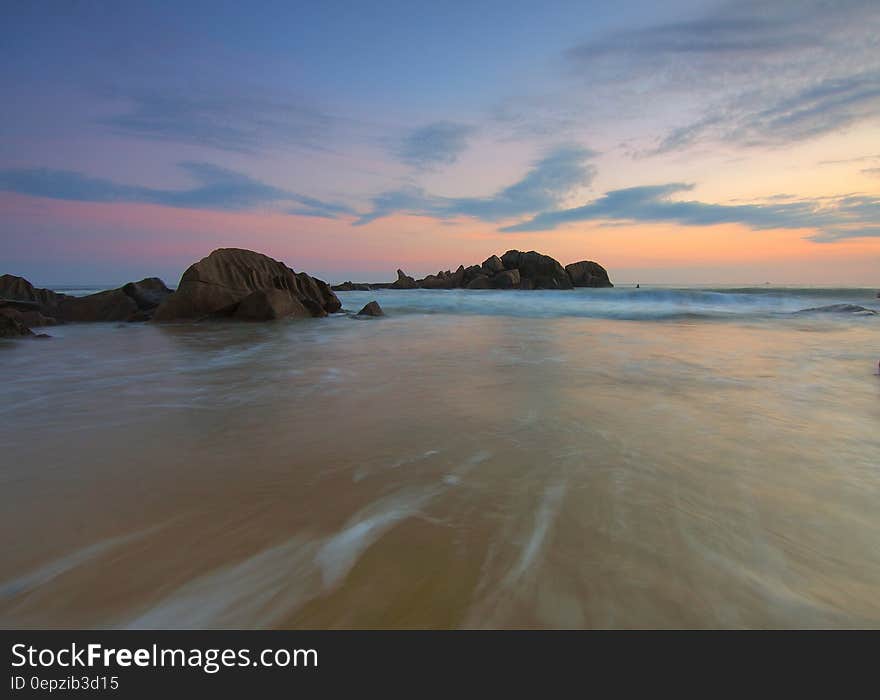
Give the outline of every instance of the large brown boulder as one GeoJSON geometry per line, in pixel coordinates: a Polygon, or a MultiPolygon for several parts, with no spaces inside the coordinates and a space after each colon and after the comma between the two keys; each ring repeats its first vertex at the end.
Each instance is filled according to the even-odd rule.
{"type": "MultiPolygon", "coordinates": [[[[239,304],[253,293],[259,291],[284,290],[313,316],[321,316],[338,311],[342,304],[327,284],[304,273],[296,273],[282,263],[262,254],[242,249],[227,248],[215,250],[209,256],[190,266],[183,275],[176,291],[165,299],[153,315],[154,321],[177,321],[192,320],[213,316],[235,317],[239,304]]],[[[272,293],[252,298],[242,313],[245,318],[252,314],[270,315],[284,308],[286,302],[283,296],[272,293]]],[[[298,312],[299,306],[291,303],[290,308],[298,312]]]]}
{"type": "Polygon", "coordinates": [[[606,270],[602,266],[595,262],[591,261],[582,261],[565,265],[565,270],[575,287],[613,287],[606,270]]]}

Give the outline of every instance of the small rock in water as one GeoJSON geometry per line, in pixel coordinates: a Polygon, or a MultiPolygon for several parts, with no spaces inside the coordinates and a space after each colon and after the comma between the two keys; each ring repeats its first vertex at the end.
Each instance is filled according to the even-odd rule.
{"type": "Polygon", "coordinates": [[[385,315],[378,302],[374,300],[368,303],[358,312],[357,316],[366,316],[377,317],[385,315]]]}

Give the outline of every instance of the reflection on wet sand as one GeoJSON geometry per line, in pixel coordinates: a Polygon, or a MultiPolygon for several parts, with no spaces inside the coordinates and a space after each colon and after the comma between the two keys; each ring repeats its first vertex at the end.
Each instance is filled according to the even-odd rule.
{"type": "Polygon", "coordinates": [[[437,314],[356,323],[345,318],[252,326],[64,327],[53,342],[2,347],[5,393],[0,434],[4,460],[0,493],[0,621],[4,626],[181,627],[723,627],[880,626],[880,471],[880,381],[870,373],[880,335],[876,324],[803,319],[772,323],[677,322],[651,323],[574,318],[521,319],[437,314]]]}

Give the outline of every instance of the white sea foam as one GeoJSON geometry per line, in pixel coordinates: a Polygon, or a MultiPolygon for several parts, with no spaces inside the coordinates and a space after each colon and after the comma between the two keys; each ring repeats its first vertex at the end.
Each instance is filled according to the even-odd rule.
{"type": "Polygon", "coordinates": [[[839,289],[814,288],[798,289],[771,287],[728,289],[680,289],[647,286],[637,289],[622,287],[610,289],[581,289],[560,291],[434,290],[375,290],[368,292],[339,292],[344,305],[354,307],[376,297],[389,316],[409,313],[426,314],[450,313],[526,317],[581,317],[638,320],[647,320],[771,318],[785,317],[805,309],[836,304],[857,304],[880,312],[880,302],[876,297],[876,290],[843,288],[839,289]]]}

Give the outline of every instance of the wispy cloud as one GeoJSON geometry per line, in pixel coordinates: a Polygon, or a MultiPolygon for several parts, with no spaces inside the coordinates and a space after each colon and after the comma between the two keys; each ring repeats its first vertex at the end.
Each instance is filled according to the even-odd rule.
{"type": "Polygon", "coordinates": [[[671,199],[673,196],[693,189],[693,185],[682,183],[671,183],[662,185],[634,187],[611,191],[588,204],[578,207],[541,213],[527,221],[500,229],[507,232],[545,231],[564,224],[582,221],[612,221],[671,223],[683,226],[707,226],[729,223],[740,224],[753,229],[811,229],[816,232],[808,238],[815,241],[825,242],[847,238],[875,236],[880,224],[880,197],[853,195],[835,198],[730,205],[671,199]]]}
{"type": "Polygon", "coordinates": [[[861,173],[873,177],[880,177],[880,167],[873,167],[871,168],[866,168],[861,170],[861,173]]]}
{"type": "Polygon", "coordinates": [[[834,229],[820,232],[808,237],[811,241],[822,243],[829,243],[846,239],[855,238],[873,238],[880,237],[880,226],[865,226],[854,231],[845,229],[834,229]]]}
{"type": "Polygon", "coordinates": [[[503,132],[502,140],[521,140],[546,139],[563,140],[575,130],[581,115],[578,110],[564,106],[554,95],[508,96],[491,107],[488,115],[493,124],[503,132]]]}
{"type": "Polygon", "coordinates": [[[454,163],[462,152],[466,150],[469,139],[475,131],[473,126],[447,121],[440,121],[417,128],[408,133],[393,150],[393,154],[401,161],[421,169],[425,169],[454,163]]]}
{"type": "Polygon", "coordinates": [[[836,159],[819,161],[817,165],[831,165],[846,164],[859,163],[880,160],[880,154],[875,154],[873,155],[868,155],[842,159],[836,159]]]}
{"type": "Polygon", "coordinates": [[[169,207],[218,210],[242,210],[294,201],[298,206],[288,211],[295,214],[333,218],[340,215],[353,215],[355,211],[342,204],[326,202],[265,184],[246,175],[207,163],[195,162],[184,162],[179,164],[198,184],[192,188],[175,190],[128,185],[101,178],[95,178],[73,171],[42,168],[0,170],[0,190],[38,197],[75,201],[100,202],[130,202],[156,204],[169,207]]]}
{"type": "Polygon", "coordinates": [[[109,96],[124,100],[129,106],[120,113],[101,121],[114,132],[140,138],[209,147],[229,151],[252,153],[280,147],[302,147],[315,150],[324,150],[334,118],[303,102],[289,99],[267,98],[256,95],[225,95],[221,92],[194,92],[182,93],[167,89],[163,92],[139,93],[130,94],[116,91],[109,96]]]}
{"type": "Polygon", "coordinates": [[[815,41],[815,37],[776,17],[761,17],[749,14],[746,2],[734,6],[725,6],[718,12],[705,17],[615,33],[599,39],[573,47],[567,52],[570,58],[582,61],[590,61],[623,53],[645,56],[653,60],[658,55],[666,54],[703,55],[752,55],[756,53],[775,53],[806,46],[815,41]]]}
{"type": "Polygon", "coordinates": [[[674,130],[663,138],[654,153],[668,152],[689,145],[699,139],[706,138],[748,146],[776,146],[804,140],[845,129],[857,123],[880,115],[880,71],[820,80],[793,93],[772,99],[766,98],[757,101],[753,95],[728,103],[724,108],[697,121],[674,130]]]}
{"type": "Polygon", "coordinates": [[[642,155],[667,153],[705,142],[727,142],[742,146],[776,146],[806,140],[880,116],[880,60],[876,40],[880,19],[875,0],[740,0],[723,4],[693,19],[617,32],[573,47],[564,54],[593,89],[600,87],[643,104],[680,104],[681,123],[663,134],[652,148],[642,151],[642,155]]]}
{"type": "Polygon", "coordinates": [[[397,212],[445,219],[462,216],[489,221],[495,221],[531,213],[558,206],[576,189],[589,185],[595,176],[595,166],[589,162],[596,154],[592,151],[577,144],[557,147],[535,162],[522,179],[488,197],[444,197],[430,194],[419,188],[409,188],[382,193],[372,199],[372,210],[358,220],[357,224],[364,224],[397,212]]]}

